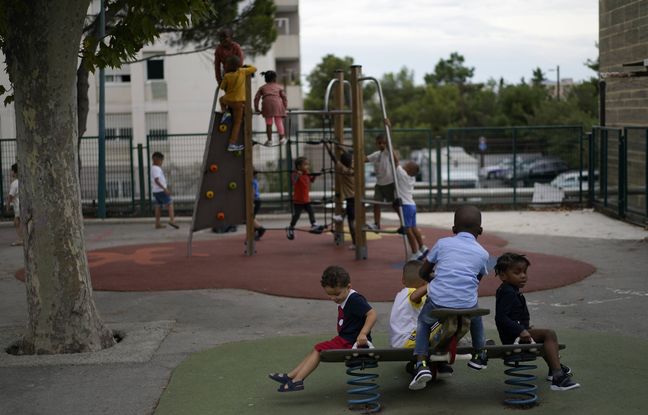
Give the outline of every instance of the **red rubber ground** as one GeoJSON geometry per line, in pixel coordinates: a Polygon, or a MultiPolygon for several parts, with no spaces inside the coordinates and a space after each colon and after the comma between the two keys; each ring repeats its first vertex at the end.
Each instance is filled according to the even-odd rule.
{"type": "MultiPolygon", "coordinates": [[[[244,236],[236,235],[219,238],[215,240],[193,242],[193,257],[186,258],[186,242],[124,246],[92,251],[88,254],[93,286],[95,290],[119,291],[151,291],[220,288],[238,288],[287,297],[325,299],[319,282],[322,271],[329,265],[341,265],[350,272],[353,287],[372,301],[392,301],[396,292],[401,289],[401,270],[404,256],[403,239],[397,235],[388,235],[368,242],[369,260],[355,261],[353,251],[348,250],[348,243],[339,247],[333,244],[331,234],[315,235],[297,231],[295,241],[287,240],[283,231],[269,231],[257,245],[257,254],[251,257],[244,256],[244,236]]],[[[495,257],[508,250],[526,254],[533,265],[529,269],[529,282],[525,288],[526,292],[565,286],[582,280],[595,271],[594,267],[586,263],[562,257],[519,251],[496,236],[483,235],[478,240],[495,257]]],[[[483,279],[480,285],[480,296],[492,296],[500,282],[496,277],[490,276],[483,279]]],[[[450,232],[432,228],[421,228],[430,247],[439,237],[450,236],[450,232]]],[[[24,279],[24,271],[20,270],[16,275],[18,279],[24,279]]]]}

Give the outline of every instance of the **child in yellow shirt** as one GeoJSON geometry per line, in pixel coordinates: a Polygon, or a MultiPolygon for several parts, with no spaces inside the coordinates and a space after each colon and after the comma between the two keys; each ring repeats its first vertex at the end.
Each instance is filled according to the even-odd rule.
{"type": "Polygon", "coordinates": [[[245,108],[245,101],[246,97],[245,82],[247,75],[256,72],[256,68],[250,65],[241,67],[241,62],[238,56],[228,56],[225,62],[225,68],[226,72],[219,87],[226,93],[220,99],[221,108],[224,114],[221,120],[221,124],[231,115],[225,111],[227,107],[231,111],[232,121],[232,125],[227,150],[230,151],[239,151],[244,149],[244,144],[236,144],[238,137],[245,108]]]}

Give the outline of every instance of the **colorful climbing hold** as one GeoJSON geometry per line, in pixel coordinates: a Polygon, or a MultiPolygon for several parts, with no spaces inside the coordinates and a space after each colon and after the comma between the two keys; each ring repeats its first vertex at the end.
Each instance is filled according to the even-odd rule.
{"type": "Polygon", "coordinates": [[[212,173],[216,173],[218,170],[218,165],[216,164],[211,164],[209,168],[209,169],[212,173]]]}
{"type": "Polygon", "coordinates": [[[218,212],[216,216],[218,220],[222,221],[223,220],[225,219],[225,215],[224,212],[218,212]]]}
{"type": "Polygon", "coordinates": [[[205,193],[206,198],[208,199],[212,199],[214,196],[214,192],[210,190],[205,193]]]}
{"type": "Polygon", "coordinates": [[[238,187],[237,186],[236,182],[230,182],[228,186],[228,187],[230,190],[234,190],[238,187]]]}

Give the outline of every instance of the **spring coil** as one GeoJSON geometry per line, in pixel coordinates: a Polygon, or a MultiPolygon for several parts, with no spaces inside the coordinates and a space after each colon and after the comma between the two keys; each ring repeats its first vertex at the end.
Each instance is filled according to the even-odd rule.
{"type": "Polygon", "coordinates": [[[504,373],[511,378],[505,380],[505,384],[515,387],[516,388],[506,390],[505,393],[512,396],[504,400],[504,404],[520,407],[527,407],[537,405],[538,398],[536,394],[537,390],[537,386],[533,382],[537,380],[536,376],[529,373],[522,373],[537,369],[537,365],[531,364],[523,364],[523,362],[536,361],[536,356],[532,354],[517,354],[504,360],[504,365],[509,367],[504,373]]]}
{"type": "Polygon", "coordinates": [[[379,386],[375,381],[380,375],[373,373],[366,373],[365,369],[377,368],[379,363],[374,359],[354,359],[346,362],[347,369],[346,372],[351,378],[346,382],[349,385],[348,394],[350,398],[347,402],[350,410],[356,411],[366,414],[379,412],[381,409],[381,405],[379,401],[380,393],[378,392],[379,386]]]}

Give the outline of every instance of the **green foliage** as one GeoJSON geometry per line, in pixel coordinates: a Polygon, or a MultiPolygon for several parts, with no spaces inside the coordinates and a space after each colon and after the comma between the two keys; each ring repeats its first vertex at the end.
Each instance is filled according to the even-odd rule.
{"type": "Polygon", "coordinates": [[[274,18],[276,10],[276,6],[272,0],[256,0],[244,3],[244,7],[239,11],[239,5],[243,0],[209,0],[210,7],[205,18],[193,24],[190,28],[180,31],[173,40],[172,44],[185,46],[191,44],[201,48],[207,48],[214,47],[218,41],[218,31],[227,27],[233,31],[235,40],[251,55],[267,53],[277,36],[276,27],[274,18]]]}
{"type": "Polygon", "coordinates": [[[89,25],[84,30],[88,33],[83,37],[81,52],[84,64],[88,70],[92,71],[97,67],[119,67],[123,63],[134,58],[142,47],[155,41],[162,33],[172,31],[187,29],[193,24],[200,24],[209,17],[213,11],[209,2],[205,0],[140,0],[136,1],[122,0],[106,1],[105,19],[106,23],[105,37],[101,40],[98,29],[99,15],[91,16],[89,25]]]}
{"type": "Polygon", "coordinates": [[[440,59],[435,68],[435,72],[431,74],[425,74],[424,79],[426,84],[438,85],[451,84],[465,84],[473,77],[474,71],[474,67],[466,67],[464,64],[465,58],[457,52],[453,52],[447,60],[440,59]]]}
{"type": "MultiPolygon", "coordinates": [[[[319,110],[324,108],[324,95],[328,84],[335,76],[336,70],[341,69],[344,71],[344,76],[345,80],[350,79],[350,68],[353,64],[353,58],[349,57],[340,58],[332,54],[328,54],[323,57],[321,62],[316,66],[306,78],[310,86],[310,88],[304,100],[304,108],[310,110],[319,110]]],[[[305,117],[305,125],[308,127],[321,127],[321,120],[315,117],[305,117]]],[[[347,97],[346,102],[349,102],[347,97]]]]}

